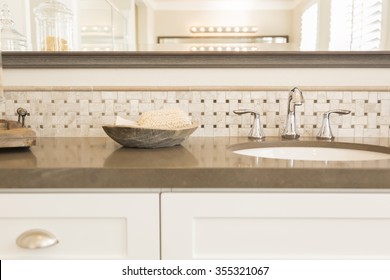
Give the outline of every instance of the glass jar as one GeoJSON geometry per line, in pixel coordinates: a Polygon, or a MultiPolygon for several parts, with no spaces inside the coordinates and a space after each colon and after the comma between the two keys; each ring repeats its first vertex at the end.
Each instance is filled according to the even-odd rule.
{"type": "Polygon", "coordinates": [[[10,9],[9,11],[8,5],[4,4],[2,8],[0,16],[1,34],[1,49],[4,51],[27,51],[27,42],[26,37],[21,34],[13,28],[14,22],[11,18],[10,9]]]}
{"type": "Polygon", "coordinates": [[[34,10],[37,32],[37,49],[43,51],[67,51],[72,50],[73,34],[72,22],[73,22],[73,12],[63,4],[55,0],[49,0],[38,5],[34,10]]]}

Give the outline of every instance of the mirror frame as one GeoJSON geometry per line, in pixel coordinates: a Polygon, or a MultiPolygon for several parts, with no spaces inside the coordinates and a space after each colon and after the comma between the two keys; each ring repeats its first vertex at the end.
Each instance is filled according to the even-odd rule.
{"type": "Polygon", "coordinates": [[[358,51],[354,52],[342,51],[335,52],[331,51],[325,51],[321,52],[283,51],[243,52],[244,53],[230,52],[177,52],[163,51],[157,52],[153,51],[101,52],[39,52],[29,51],[27,52],[2,52],[3,68],[8,69],[25,69],[44,68],[59,69],[108,68],[390,68],[390,51],[358,51]]]}

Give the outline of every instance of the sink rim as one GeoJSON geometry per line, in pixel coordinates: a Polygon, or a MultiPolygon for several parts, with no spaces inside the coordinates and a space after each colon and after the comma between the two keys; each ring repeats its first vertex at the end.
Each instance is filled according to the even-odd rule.
{"type": "MultiPolygon", "coordinates": [[[[311,148],[323,148],[342,149],[363,151],[381,153],[390,155],[390,147],[368,144],[356,143],[344,142],[324,141],[302,140],[281,140],[277,141],[263,141],[261,142],[257,141],[241,143],[232,145],[227,148],[233,154],[237,156],[252,157],[257,157],[253,155],[246,155],[235,153],[236,151],[249,149],[270,148],[284,148],[282,147],[291,148],[296,147],[300,148],[304,147],[311,148]]],[[[297,159],[264,157],[261,159],[282,160],[289,160],[308,161],[312,161],[305,159],[297,159]]],[[[372,159],[368,160],[355,160],[358,161],[377,161],[390,160],[390,159],[372,159]]],[[[312,160],[315,161],[341,161],[332,159],[330,160],[312,160]]]]}

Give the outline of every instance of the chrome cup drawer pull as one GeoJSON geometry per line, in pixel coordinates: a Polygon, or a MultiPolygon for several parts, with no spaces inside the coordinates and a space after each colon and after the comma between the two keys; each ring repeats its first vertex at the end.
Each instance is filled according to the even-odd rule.
{"type": "Polygon", "coordinates": [[[23,233],[16,239],[16,243],[20,248],[29,249],[41,249],[50,247],[55,245],[59,243],[58,239],[55,236],[55,235],[45,230],[41,229],[33,229],[27,231],[23,233]]]}

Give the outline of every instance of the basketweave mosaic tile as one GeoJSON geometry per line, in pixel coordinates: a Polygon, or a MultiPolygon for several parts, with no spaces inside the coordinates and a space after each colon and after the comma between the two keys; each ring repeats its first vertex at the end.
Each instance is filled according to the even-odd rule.
{"type": "MultiPolygon", "coordinates": [[[[264,133],[268,136],[279,136],[286,120],[288,92],[284,91],[156,91],[149,92],[141,91],[41,91],[29,91],[25,92],[11,91],[5,93],[5,102],[0,105],[1,118],[17,119],[16,112],[17,108],[23,107],[30,113],[26,118],[27,126],[35,130],[40,137],[106,137],[101,125],[114,124],[117,115],[135,121],[142,112],[166,108],[179,108],[186,112],[199,127],[192,136],[248,136],[253,117],[247,114],[239,116],[232,112],[236,109],[250,109],[260,111],[264,133]]],[[[342,116],[332,115],[331,120],[333,133],[337,137],[389,137],[390,117],[390,92],[334,91],[304,91],[305,103],[297,108],[297,120],[299,133],[303,136],[315,136],[318,132],[322,122],[322,114],[328,110],[339,109],[351,110],[351,114],[342,116]]]]}

